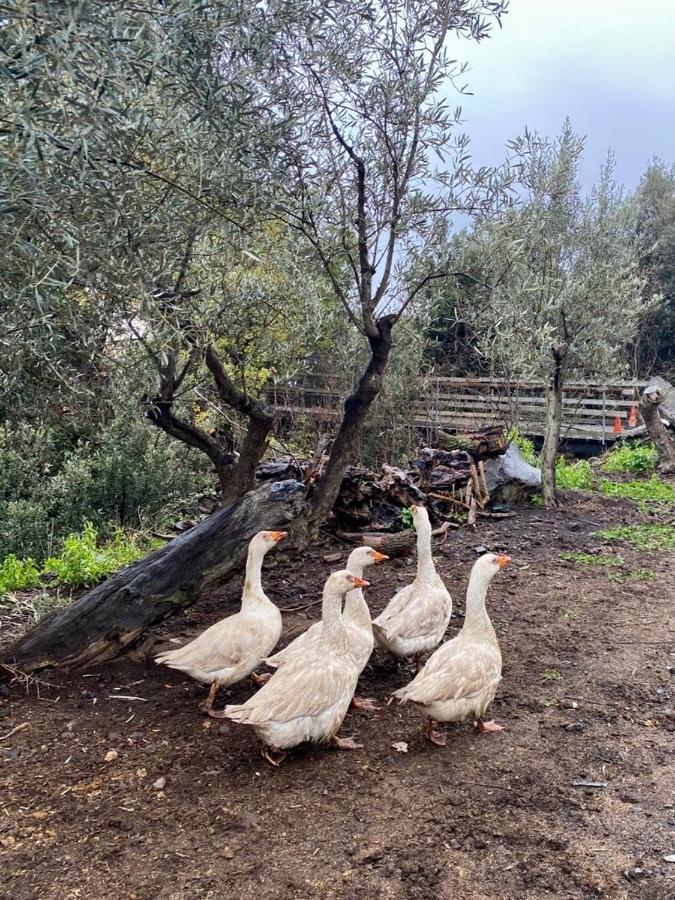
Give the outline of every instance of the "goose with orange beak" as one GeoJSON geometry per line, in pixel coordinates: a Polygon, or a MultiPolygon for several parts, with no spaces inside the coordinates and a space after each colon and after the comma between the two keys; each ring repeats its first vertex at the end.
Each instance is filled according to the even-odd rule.
{"type": "Polygon", "coordinates": [[[485,607],[488,587],[493,577],[512,560],[507,556],[488,553],[480,557],[472,568],[467,593],[464,625],[457,636],[439,647],[412,681],[392,695],[402,703],[413,702],[427,717],[425,734],[429,740],[440,746],[445,746],[446,738],[436,730],[435,722],[454,722],[472,719],[478,732],[495,732],[503,730],[503,726],[482,719],[492,702],[501,679],[502,659],[497,637],[485,607]]]}
{"type": "Polygon", "coordinates": [[[432,554],[432,531],[428,513],[425,507],[413,505],[411,511],[417,538],[417,569],[414,581],[397,592],[384,609],[372,622],[376,643],[398,657],[414,657],[419,672],[423,655],[436,648],[442,639],[448,626],[452,609],[452,599],[436,569],[432,554]]]}
{"type": "MultiPolygon", "coordinates": [[[[359,672],[363,671],[372,653],[374,642],[374,638],[369,608],[361,588],[357,587],[349,591],[346,596],[342,620],[348,632],[349,648],[359,672]]],[[[312,647],[317,645],[321,638],[323,626],[322,622],[317,622],[301,634],[286,647],[264,661],[271,668],[278,668],[294,659],[300,659],[312,647]]],[[[363,546],[355,549],[350,553],[345,568],[354,575],[362,577],[365,568],[388,559],[389,557],[370,547],[363,546]]],[[[352,701],[353,706],[360,709],[375,710],[379,708],[372,699],[355,696],[352,701]]]]}
{"type": "Polygon", "coordinates": [[[220,716],[253,728],[263,744],[263,755],[273,766],[278,766],[290,749],[304,742],[330,743],[341,749],[361,749],[351,738],[338,738],[337,733],[347,712],[357,684],[359,671],[349,646],[349,634],[342,620],[341,608],[343,599],[349,591],[368,586],[368,582],[344,569],[330,575],[324,585],[322,605],[322,628],[319,641],[310,643],[303,654],[282,664],[266,684],[244,704],[226,706],[220,716]]]}
{"type": "Polygon", "coordinates": [[[211,626],[183,647],[162,653],[155,658],[156,662],[184,672],[199,681],[211,685],[209,694],[201,709],[209,715],[214,716],[213,704],[219,689],[230,685],[250,675],[255,681],[254,670],[273,649],[280,638],[282,627],[281,612],[263,591],[261,580],[262,561],[267,552],[288,534],[284,531],[261,531],[253,537],[249,544],[245,580],[239,612],[220,621],[211,626]]]}

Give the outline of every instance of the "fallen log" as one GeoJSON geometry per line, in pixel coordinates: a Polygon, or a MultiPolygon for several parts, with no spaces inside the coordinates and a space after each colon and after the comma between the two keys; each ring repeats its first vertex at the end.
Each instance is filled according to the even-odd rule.
{"type": "Polygon", "coordinates": [[[289,523],[299,511],[305,490],[296,480],[267,483],[209,517],[134,564],[119,571],[77,601],[46,616],[25,636],[7,652],[3,661],[22,672],[32,672],[48,666],[75,668],[102,662],[116,657],[137,640],[144,630],[194,603],[206,585],[235,568],[243,561],[251,537],[260,530],[279,528],[289,523]]]}
{"type": "MultiPolygon", "coordinates": [[[[410,528],[396,533],[376,532],[358,533],[338,531],[336,536],[350,543],[354,543],[372,547],[392,558],[407,556],[414,552],[416,541],[416,532],[410,528]]],[[[436,537],[446,534],[450,528],[459,528],[458,523],[444,522],[442,525],[432,531],[432,535],[436,537]]]]}
{"type": "Polygon", "coordinates": [[[442,430],[436,430],[436,444],[445,451],[461,450],[467,452],[476,460],[493,458],[504,453],[508,445],[504,425],[494,425],[472,432],[457,434],[451,434],[442,430]]]}

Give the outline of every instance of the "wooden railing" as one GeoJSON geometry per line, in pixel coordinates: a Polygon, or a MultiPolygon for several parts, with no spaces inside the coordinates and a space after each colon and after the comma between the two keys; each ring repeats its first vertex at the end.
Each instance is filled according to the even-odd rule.
{"type": "MultiPolygon", "coordinates": [[[[422,428],[464,431],[499,422],[517,426],[522,433],[529,436],[543,436],[545,419],[545,393],[543,384],[530,381],[505,382],[490,378],[464,378],[429,376],[420,379],[419,394],[413,405],[413,424],[422,428]]],[[[613,428],[616,416],[620,417],[624,429],[628,429],[628,416],[646,382],[576,383],[567,384],[564,395],[562,438],[569,440],[590,440],[608,444],[618,437],[613,428]]],[[[308,375],[299,384],[276,387],[270,390],[269,400],[280,413],[303,414],[329,421],[338,415],[344,395],[335,385],[335,381],[326,376],[308,375]]]]}

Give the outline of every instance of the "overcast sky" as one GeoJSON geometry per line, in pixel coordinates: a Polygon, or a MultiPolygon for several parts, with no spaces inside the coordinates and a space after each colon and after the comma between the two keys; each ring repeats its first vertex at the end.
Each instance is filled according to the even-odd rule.
{"type": "Polygon", "coordinates": [[[461,98],[466,131],[470,137],[474,164],[495,164],[503,159],[505,142],[527,127],[546,135],[555,135],[568,114],[576,131],[587,136],[583,181],[587,187],[593,181],[610,146],[616,154],[618,178],[629,188],[634,188],[652,155],[670,162],[674,160],[675,102],[675,0],[510,0],[510,11],[492,37],[476,46],[464,40],[450,47],[459,59],[469,61],[471,70],[465,77],[474,96],[461,98]]]}

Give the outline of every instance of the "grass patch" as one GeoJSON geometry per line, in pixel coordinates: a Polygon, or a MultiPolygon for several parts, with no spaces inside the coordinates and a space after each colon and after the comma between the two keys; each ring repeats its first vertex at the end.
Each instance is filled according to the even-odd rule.
{"type": "Polygon", "coordinates": [[[675,549],[675,527],[667,524],[642,524],[638,525],[624,525],[596,532],[597,536],[609,541],[626,542],[638,550],[647,551],[659,551],[675,549]]]}
{"type": "Polygon", "coordinates": [[[136,561],[150,551],[162,545],[162,541],[149,541],[140,536],[129,537],[121,528],[115,531],[111,540],[99,545],[97,529],[90,523],[86,523],[81,532],[70,534],[64,542],[60,554],[48,558],[41,569],[32,558],[18,559],[13,553],[6,557],[0,565],[0,600],[18,592],[44,587],[43,581],[47,576],[55,586],[65,585],[70,588],[92,586],[117,570],[136,561]]]}
{"type": "Polygon", "coordinates": [[[565,560],[583,564],[607,567],[619,567],[625,565],[625,560],[620,556],[616,556],[610,557],[597,555],[580,552],[561,552],[560,557],[565,560]]]}
{"type": "Polygon", "coordinates": [[[601,465],[602,471],[609,473],[626,473],[642,475],[650,474],[654,472],[657,460],[657,452],[652,444],[624,443],[614,447],[607,455],[601,465]]]}
{"type": "Polygon", "coordinates": [[[565,490],[592,490],[594,486],[594,480],[592,468],[587,460],[582,460],[572,463],[569,462],[562,456],[558,458],[556,468],[556,487],[565,490]]]}
{"type": "Polygon", "coordinates": [[[631,500],[639,503],[650,502],[656,502],[675,503],[675,486],[663,481],[653,474],[649,479],[643,481],[615,482],[605,479],[600,480],[600,491],[608,496],[631,500]]]}
{"type": "Polygon", "coordinates": [[[628,571],[627,573],[612,572],[608,574],[609,581],[610,580],[617,583],[624,583],[631,580],[650,581],[655,580],[657,577],[656,573],[649,569],[645,568],[639,568],[637,569],[628,571]]]}

